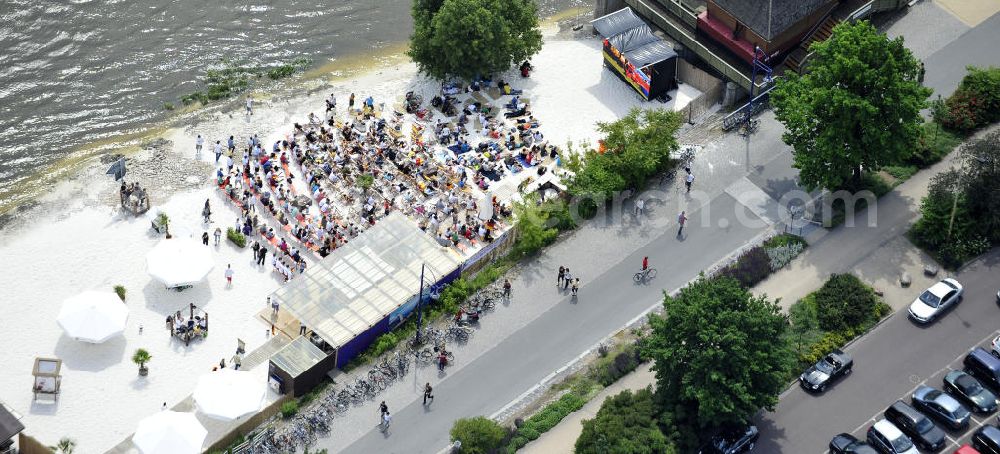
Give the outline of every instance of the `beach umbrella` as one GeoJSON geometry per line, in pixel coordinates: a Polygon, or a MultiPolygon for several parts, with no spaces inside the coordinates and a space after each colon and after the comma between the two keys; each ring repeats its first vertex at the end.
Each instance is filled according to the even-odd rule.
{"type": "Polygon", "coordinates": [[[160,281],[169,288],[193,285],[205,278],[215,265],[209,248],[194,240],[188,239],[175,238],[161,241],[146,256],[148,274],[160,281]]]}
{"type": "Polygon", "coordinates": [[[207,431],[199,422],[193,413],[185,413],[170,411],[161,411],[140,421],[132,438],[133,442],[143,454],[195,454],[201,452],[202,445],[207,435],[207,431]]]}
{"type": "Polygon", "coordinates": [[[255,413],[261,409],[266,393],[266,386],[264,382],[258,379],[250,372],[231,369],[222,369],[201,375],[193,394],[199,410],[207,416],[225,420],[232,420],[250,413],[255,413]]]}
{"type": "Polygon", "coordinates": [[[129,312],[127,307],[115,293],[107,292],[87,291],[65,300],[57,318],[57,322],[68,335],[78,340],[93,343],[101,343],[123,332],[129,312]]]}

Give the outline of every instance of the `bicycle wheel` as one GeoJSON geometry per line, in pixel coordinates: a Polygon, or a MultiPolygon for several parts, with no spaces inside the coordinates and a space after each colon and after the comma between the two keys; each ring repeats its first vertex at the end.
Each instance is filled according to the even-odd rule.
{"type": "Polygon", "coordinates": [[[643,277],[641,272],[638,272],[634,274],[633,278],[634,282],[638,283],[642,281],[643,277]]]}
{"type": "Polygon", "coordinates": [[[657,273],[657,269],[655,268],[650,268],[647,273],[647,277],[648,279],[652,279],[656,277],[657,273]]]}

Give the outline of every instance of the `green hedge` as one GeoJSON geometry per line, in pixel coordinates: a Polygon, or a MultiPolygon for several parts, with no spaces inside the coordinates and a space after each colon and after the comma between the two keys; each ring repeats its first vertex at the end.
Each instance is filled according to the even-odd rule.
{"type": "Polygon", "coordinates": [[[240,232],[231,227],[227,229],[227,234],[226,232],[227,239],[238,247],[242,248],[246,246],[246,237],[240,232]]]}
{"type": "Polygon", "coordinates": [[[530,418],[518,429],[506,448],[507,453],[513,453],[524,446],[529,442],[538,438],[541,434],[546,432],[556,425],[569,414],[582,408],[586,402],[584,398],[573,392],[568,392],[559,399],[551,403],[530,418]]]}
{"type": "Polygon", "coordinates": [[[280,410],[283,418],[290,418],[298,413],[299,407],[299,402],[293,399],[286,402],[281,405],[280,410]]]}

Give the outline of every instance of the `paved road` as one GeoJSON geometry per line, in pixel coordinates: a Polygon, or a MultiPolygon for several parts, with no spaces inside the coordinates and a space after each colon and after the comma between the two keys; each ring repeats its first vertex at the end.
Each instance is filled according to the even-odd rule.
{"type": "Polygon", "coordinates": [[[997,66],[1000,62],[1000,31],[1000,14],[995,14],[933,54],[925,60],[926,70],[924,84],[935,90],[934,98],[939,94],[943,97],[948,97],[957,86],[966,72],[966,66],[973,65],[982,67],[997,66]]]}
{"type": "MultiPolygon", "coordinates": [[[[961,370],[961,360],[967,351],[977,345],[986,346],[1000,327],[1000,310],[996,303],[995,294],[1000,284],[1000,250],[995,250],[992,254],[959,273],[956,278],[966,287],[965,298],[958,306],[937,322],[927,326],[916,325],[901,311],[865,337],[845,350],[855,358],[854,373],[831,387],[825,394],[816,396],[808,394],[798,387],[792,388],[783,396],[774,413],[763,414],[758,423],[762,433],[757,450],[762,453],[824,453],[832,436],[842,432],[853,433],[861,439],[875,417],[897,399],[909,400],[909,395],[916,386],[924,383],[939,388],[947,367],[961,370]]],[[[953,440],[964,441],[970,431],[950,434],[953,440]]],[[[953,446],[940,451],[949,453],[958,447],[953,446]]],[[[913,288],[914,296],[923,289],[913,288]]],[[[994,415],[988,421],[995,422],[994,415]]]]}
{"type": "MultiPolygon", "coordinates": [[[[393,424],[388,435],[374,429],[347,448],[346,452],[370,452],[397,453],[436,452],[447,446],[450,425],[456,418],[492,414],[548,375],[555,365],[565,364],[659,300],[661,288],[673,289],[682,285],[703,269],[762,232],[764,228],[747,228],[730,219],[738,204],[730,195],[722,194],[709,204],[711,215],[706,225],[690,225],[682,239],[677,238],[675,227],[669,226],[644,249],[651,256],[663,257],[653,262],[660,272],[653,285],[635,286],[631,278],[641,260],[641,252],[630,255],[580,289],[578,301],[574,304],[568,298],[474,361],[457,374],[447,378],[435,387],[436,400],[430,410],[416,402],[393,412],[393,424]],[[728,225],[724,228],[717,225],[724,216],[728,225]],[[431,419],[424,412],[433,412],[431,419]]],[[[693,222],[701,222],[700,216],[691,216],[693,222]]]]}

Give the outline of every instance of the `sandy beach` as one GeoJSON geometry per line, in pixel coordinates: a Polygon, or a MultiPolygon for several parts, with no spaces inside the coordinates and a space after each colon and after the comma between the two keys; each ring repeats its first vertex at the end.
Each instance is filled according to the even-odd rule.
{"type": "MultiPolygon", "coordinates": [[[[200,133],[212,143],[234,135],[239,139],[257,133],[266,145],[290,132],[294,122],[304,122],[311,111],[322,115],[324,98],[332,92],[342,99],[352,92],[390,105],[410,89],[430,100],[440,85],[419,75],[414,64],[396,55],[385,65],[347,80],[312,79],[290,94],[253,94],[258,101],[253,117],[244,116],[241,108],[207,111],[190,125],[168,129],[159,141],[130,156],[128,181],[139,181],[150,190],[152,210],[144,216],[132,217],[117,209],[118,186],[99,164],[58,185],[33,208],[0,234],[1,274],[7,290],[3,299],[5,327],[0,333],[0,343],[5,346],[5,373],[0,376],[0,399],[22,414],[27,433],[48,445],[65,435],[77,440],[78,452],[99,453],[118,444],[133,432],[137,421],[189,396],[200,374],[209,372],[224,357],[228,363],[240,338],[250,352],[268,339],[270,328],[257,314],[266,307],[265,297],[282,284],[270,267],[256,267],[249,250],[237,248],[224,239],[220,246],[210,245],[215,267],[204,282],[182,292],[166,289],[146,274],[145,254],[162,239],[150,229],[150,218],[159,210],[171,217],[171,234],[198,239],[203,231],[232,226],[239,214],[212,184],[212,154],[207,148],[200,161],[194,160],[194,137],[200,133]],[[124,335],[101,344],[84,344],[66,336],[55,322],[62,300],[85,290],[111,291],[114,285],[125,285],[130,313],[124,335]],[[166,316],[193,303],[211,316],[210,335],[187,346],[169,336],[164,324],[166,316]],[[31,369],[35,357],[57,357],[63,360],[62,392],[57,403],[44,396],[33,402],[31,369]],[[139,377],[130,357],[136,348],[145,348],[152,354],[149,377],[139,377]],[[207,198],[215,209],[211,226],[202,223],[200,209],[207,198]],[[230,263],[235,271],[233,288],[226,288],[223,272],[230,263]]],[[[520,78],[512,71],[502,76],[516,88],[524,89],[547,141],[562,147],[567,141],[596,143],[595,121],[613,121],[633,107],[679,109],[700,93],[684,84],[669,103],[644,103],[631,88],[602,67],[600,40],[593,37],[569,39],[548,28],[543,49],[532,61],[536,69],[529,80],[520,78]]],[[[266,377],[266,363],[252,371],[263,381],[266,377]]]]}

